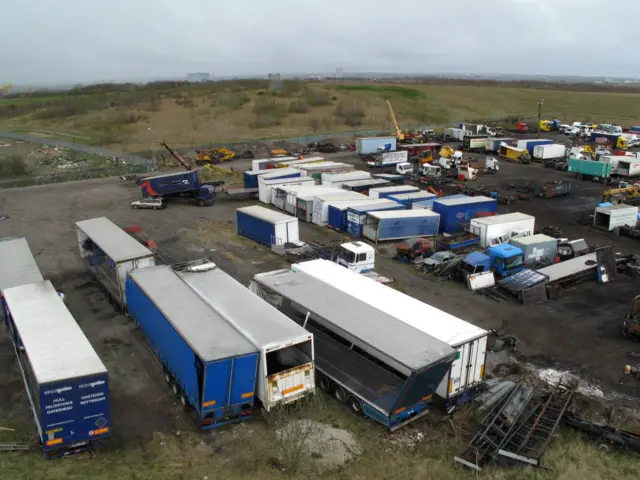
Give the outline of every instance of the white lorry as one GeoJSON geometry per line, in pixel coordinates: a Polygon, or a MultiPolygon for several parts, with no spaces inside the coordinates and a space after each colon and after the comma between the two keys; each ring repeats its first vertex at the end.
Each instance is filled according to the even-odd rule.
{"type": "Polygon", "coordinates": [[[533,235],[535,228],[535,217],[521,213],[517,212],[507,214],[476,218],[471,220],[469,231],[474,234],[480,236],[480,247],[485,248],[508,242],[512,238],[533,235]]]}
{"type": "Polygon", "coordinates": [[[401,163],[407,163],[408,159],[408,151],[405,150],[401,151],[385,152],[377,155],[374,160],[366,162],[370,168],[379,167],[387,167],[394,166],[401,163]]]}

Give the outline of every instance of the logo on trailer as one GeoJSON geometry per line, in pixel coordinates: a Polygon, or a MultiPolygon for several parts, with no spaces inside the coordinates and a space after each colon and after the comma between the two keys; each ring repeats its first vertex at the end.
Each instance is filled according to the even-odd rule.
{"type": "Polygon", "coordinates": [[[94,388],[97,386],[104,385],[105,383],[106,382],[101,380],[99,381],[93,382],[85,384],[80,385],[79,388],[88,388],[86,387],[94,388]]]}
{"type": "Polygon", "coordinates": [[[464,212],[461,211],[457,213],[456,216],[459,220],[462,220],[465,216],[464,212]]]}
{"type": "Polygon", "coordinates": [[[64,392],[72,390],[72,387],[68,386],[66,387],[65,387],[58,389],[46,391],[43,393],[46,395],[54,394],[58,394],[58,395],[64,392]]]}

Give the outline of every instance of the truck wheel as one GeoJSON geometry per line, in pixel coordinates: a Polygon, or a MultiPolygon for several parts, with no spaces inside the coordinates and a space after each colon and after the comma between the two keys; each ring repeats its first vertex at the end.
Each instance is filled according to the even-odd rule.
{"type": "Polygon", "coordinates": [[[138,207],[138,206],[134,204],[133,206],[132,204],[132,209],[137,209],[138,207]]]}
{"type": "Polygon", "coordinates": [[[177,396],[179,395],[180,391],[180,389],[177,383],[175,382],[173,382],[171,386],[173,393],[177,396]]]}
{"type": "Polygon", "coordinates": [[[172,377],[170,373],[169,372],[165,370],[164,374],[165,380],[168,385],[171,385],[172,381],[172,377]]]}
{"type": "Polygon", "coordinates": [[[202,199],[198,199],[197,201],[197,205],[201,207],[205,205],[205,201],[202,199]]]}
{"type": "Polygon", "coordinates": [[[182,407],[185,410],[187,410],[189,406],[189,403],[187,398],[185,394],[181,394],[179,399],[182,407]]]}
{"type": "Polygon", "coordinates": [[[355,414],[360,416],[363,415],[363,409],[361,401],[357,398],[353,396],[350,396],[349,401],[349,405],[351,409],[355,414]]]}
{"type": "Polygon", "coordinates": [[[577,179],[582,180],[584,178],[582,174],[580,173],[579,172],[576,176],[577,179]]]}
{"type": "Polygon", "coordinates": [[[348,402],[349,396],[345,390],[340,385],[336,385],[334,389],[334,396],[338,402],[342,404],[346,404],[348,402]]]}
{"type": "Polygon", "coordinates": [[[621,230],[620,227],[615,227],[613,230],[613,234],[617,236],[618,236],[621,234],[621,230]]]}
{"type": "Polygon", "coordinates": [[[331,380],[326,376],[318,372],[317,374],[319,375],[318,381],[318,385],[321,390],[326,393],[331,393],[332,386],[331,384],[331,380]]]}

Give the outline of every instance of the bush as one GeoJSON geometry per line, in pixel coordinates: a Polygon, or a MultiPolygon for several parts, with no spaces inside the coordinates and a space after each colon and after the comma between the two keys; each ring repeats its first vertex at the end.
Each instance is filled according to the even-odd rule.
{"type": "Polygon", "coordinates": [[[320,119],[316,118],[311,118],[309,121],[309,125],[313,132],[317,132],[319,129],[322,123],[320,119]]]}
{"type": "Polygon", "coordinates": [[[298,99],[291,101],[289,105],[289,112],[294,113],[307,113],[311,110],[310,109],[308,102],[304,99],[298,99]]]}
{"type": "Polygon", "coordinates": [[[246,104],[250,101],[249,96],[244,92],[234,92],[227,94],[221,94],[218,99],[218,104],[227,108],[231,110],[239,110],[246,104]]]}
{"type": "Polygon", "coordinates": [[[307,85],[304,81],[286,80],[282,83],[282,87],[277,94],[281,97],[288,97],[297,96],[307,91],[307,85]]]}
{"type": "Polygon", "coordinates": [[[260,114],[256,116],[254,121],[250,123],[250,128],[264,128],[281,125],[282,121],[282,118],[268,114],[260,114]]]}
{"type": "Polygon", "coordinates": [[[365,114],[365,110],[363,106],[353,101],[347,101],[343,100],[338,103],[335,110],[335,115],[342,118],[345,124],[349,126],[357,126],[362,125],[365,114]]]}
{"type": "Polygon", "coordinates": [[[26,165],[22,157],[18,155],[12,155],[0,161],[0,177],[10,177],[24,175],[28,173],[26,165]]]}
{"type": "Polygon", "coordinates": [[[262,97],[255,102],[253,109],[254,113],[258,116],[269,116],[280,120],[284,119],[287,115],[287,108],[286,104],[282,103],[275,99],[266,98],[262,97]]]}
{"type": "Polygon", "coordinates": [[[313,89],[315,90],[310,90],[306,92],[305,96],[307,101],[309,105],[314,106],[322,106],[331,104],[331,100],[328,92],[323,90],[317,90],[313,89]]]}

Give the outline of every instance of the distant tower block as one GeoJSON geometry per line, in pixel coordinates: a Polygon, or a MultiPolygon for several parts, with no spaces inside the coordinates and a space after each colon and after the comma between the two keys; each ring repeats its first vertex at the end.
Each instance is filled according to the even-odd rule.
{"type": "Polygon", "coordinates": [[[336,82],[340,82],[342,80],[343,76],[343,69],[342,67],[338,67],[337,69],[336,67],[336,82]]]}
{"type": "Polygon", "coordinates": [[[270,73],[269,72],[268,77],[269,90],[274,91],[278,91],[282,88],[282,84],[283,84],[279,73],[270,73]]]}

